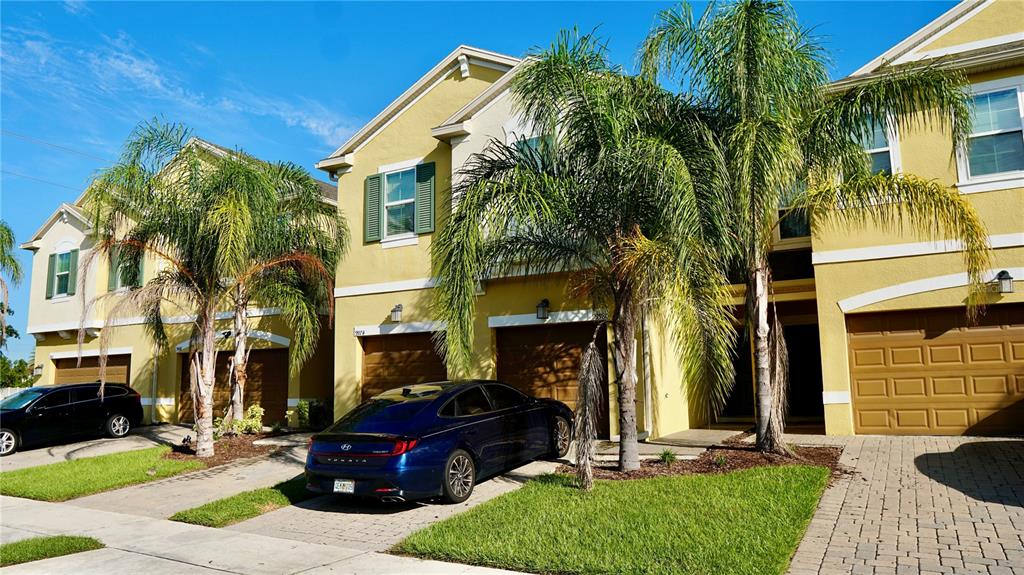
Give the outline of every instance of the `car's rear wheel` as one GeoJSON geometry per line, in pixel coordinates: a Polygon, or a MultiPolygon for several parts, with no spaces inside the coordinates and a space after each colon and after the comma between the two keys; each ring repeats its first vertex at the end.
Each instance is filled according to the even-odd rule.
{"type": "Polygon", "coordinates": [[[444,499],[450,503],[460,503],[466,500],[472,493],[475,483],[475,465],[470,455],[464,450],[456,449],[449,457],[446,463],[443,484],[443,491],[444,499]]]}
{"type": "Polygon", "coordinates": [[[109,436],[115,438],[120,438],[126,436],[130,430],[131,425],[129,420],[126,416],[119,414],[113,414],[108,420],[106,426],[106,431],[109,436]]]}
{"type": "Polygon", "coordinates": [[[568,454],[571,442],[571,426],[568,420],[564,417],[560,416],[556,416],[552,426],[552,435],[551,439],[552,451],[556,458],[563,458],[568,454]]]}
{"type": "Polygon", "coordinates": [[[17,435],[13,431],[6,429],[0,429],[0,456],[5,456],[15,452],[18,445],[18,440],[17,435]]]}

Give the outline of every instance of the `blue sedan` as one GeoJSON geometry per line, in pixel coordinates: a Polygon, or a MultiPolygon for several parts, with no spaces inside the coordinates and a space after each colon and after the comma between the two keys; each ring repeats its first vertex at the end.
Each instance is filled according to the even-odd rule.
{"type": "Polygon", "coordinates": [[[417,384],[386,391],[364,402],[324,431],[311,437],[305,470],[308,489],[317,492],[374,497],[384,501],[401,501],[442,496],[447,502],[458,503],[468,498],[478,480],[501,473],[535,458],[566,455],[570,445],[572,412],[565,404],[554,400],[532,398],[502,383],[490,381],[462,381],[417,384]]]}

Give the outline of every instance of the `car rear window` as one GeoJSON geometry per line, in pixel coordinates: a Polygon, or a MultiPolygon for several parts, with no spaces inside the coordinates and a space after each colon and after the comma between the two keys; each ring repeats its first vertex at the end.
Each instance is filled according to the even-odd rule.
{"type": "Polygon", "coordinates": [[[374,398],[366,401],[340,419],[326,431],[331,432],[355,432],[369,428],[381,423],[409,421],[427,405],[431,402],[425,400],[409,401],[397,401],[389,399],[374,398]]]}

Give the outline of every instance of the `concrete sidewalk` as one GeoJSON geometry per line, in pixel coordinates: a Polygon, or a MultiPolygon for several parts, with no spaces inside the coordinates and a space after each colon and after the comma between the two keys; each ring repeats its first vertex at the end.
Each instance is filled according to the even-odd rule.
{"type": "Polygon", "coordinates": [[[0,496],[0,542],[4,543],[34,536],[66,534],[96,537],[106,545],[106,549],[61,557],[4,568],[4,574],[54,573],[105,574],[113,572],[159,574],[210,574],[219,573],[252,574],[331,573],[339,575],[436,574],[493,575],[511,572],[402,557],[283,539],[261,535],[209,528],[117,513],[87,509],[64,503],[50,503],[0,496]]]}
{"type": "Polygon", "coordinates": [[[179,444],[184,436],[193,433],[189,427],[176,425],[155,425],[136,428],[129,436],[119,439],[99,438],[62,445],[47,446],[20,451],[0,459],[0,471],[8,471],[112,453],[142,449],[162,445],[179,444]]]}
{"type": "Polygon", "coordinates": [[[307,448],[303,446],[284,449],[270,456],[261,456],[237,461],[220,466],[88,496],[72,500],[69,504],[81,507],[162,519],[184,510],[246,491],[271,486],[302,474],[307,448]]]}

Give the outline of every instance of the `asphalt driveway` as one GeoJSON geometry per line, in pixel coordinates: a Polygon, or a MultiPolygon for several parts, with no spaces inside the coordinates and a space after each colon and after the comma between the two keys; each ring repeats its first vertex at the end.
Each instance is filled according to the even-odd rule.
{"type": "Polygon", "coordinates": [[[187,426],[171,425],[166,424],[140,427],[134,430],[126,437],[118,439],[106,438],[95,438],[67,444],[43,446],[20,451],[0,459],[0,471],[7,471],[112,453],[142,449],[159,445],[179,444],[184,436],[192,433],[191,428],[187,426]]]}

